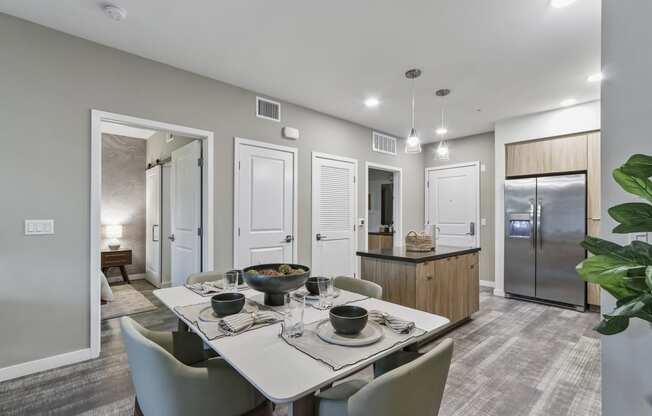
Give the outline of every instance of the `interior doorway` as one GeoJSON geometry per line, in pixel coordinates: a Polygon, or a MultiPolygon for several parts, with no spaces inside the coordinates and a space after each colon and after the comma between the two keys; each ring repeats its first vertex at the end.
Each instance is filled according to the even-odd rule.
{"type": "Polygon", "coordinates": [[[403,245],[402,218],[403,207],[402,198],[402,168],[367,162],[365,168],[366,175],[365,182],[365,224],[367,224],[364,241],[365,249],[389,249],[403,245]]]}
{"type": "Polygon", "coordinates": [[[99,356],[101,318],[113,317],[105,305],[101,306],[101,296],[116,294],[108,284],[109,280],[124,279],[114,288],[127,294],[129,310],[119,307],[112,308],[123,314],[136,313],[138,308],[134,309],[136,290],[127,293],[134,279],[145,279],[135,286],[150,285],[161,287],[183,284],[188,274],[205,270],[213,270],[213,191],[214,187],[213,132],[118,114],[91,110],[91,211],[90,244],[90,343],[93,356],[99,356]],[[120,275],[114,278],[111,270],[114,266],[120,269],[120,275]]]}

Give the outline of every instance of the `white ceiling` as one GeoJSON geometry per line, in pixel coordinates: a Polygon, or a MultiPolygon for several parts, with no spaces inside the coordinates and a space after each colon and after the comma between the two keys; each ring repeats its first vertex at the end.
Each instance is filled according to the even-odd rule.
{"type": "Polygon", "coordinates": [[[333,0],[320,2],[301,0],[224,0],[218,1],[114,0],[129,12],[126,21],[116,22],[106,18],[96,0],[0,0],[0,11],[106,45],[401,136],[408,133],[410,84],[404,78],[404,71],[412,67],[422,68],[423,74],[417,83],[417,127],[425,141],[435,138],[434,129],[439,122],[441,100],[434,96],[434,89],[445,87],[453,91],[446,101],[450,138],[493,130],[494,121],[512,116],[556,108],[563,99],[571,97],[583,102],[599,99],[599,85],[586,83],[587,75],[600,71],[600,48],[601,0],[579,0],[563,10],[550,7],[548,0],[333,0]],[[364,98],[374,95],[383,102],[377,109],[364,108],[364,98]]]}

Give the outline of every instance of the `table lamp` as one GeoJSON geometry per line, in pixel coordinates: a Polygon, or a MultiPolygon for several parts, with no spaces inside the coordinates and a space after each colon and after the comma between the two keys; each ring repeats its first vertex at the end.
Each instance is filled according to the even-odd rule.
{"type": "Polygon", "coordinates": [[[122,225],[105,225],[105,236],[109,239],[108,246],[110,250],[118,250],[120,247],[120,243],[118,239],[122,237],[123,229],[122,225]]]}

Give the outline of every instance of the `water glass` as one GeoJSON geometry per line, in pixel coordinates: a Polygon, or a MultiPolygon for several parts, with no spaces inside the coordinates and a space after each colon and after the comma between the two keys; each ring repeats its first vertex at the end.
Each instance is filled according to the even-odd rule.
{"type": "Polygon", "coordinates": [[[333,292],[333,288],[332,279],[328,277],[324,277],[317,280],[319,295],[319,303],[318,307],[321,309],[327,309],[331,307],[332,303],[331,299],[333,292]]]}
{"type": "Polygon", "coordinates": [[[238,292],[238,281],[242,278],[243,274],[242,270],[230,270],[224,274],[223,283],[223,292],[238,292]]]}
{"type": "Polygon", "coordinates": [[[296,298],[293,299],[289,294],[285,294],[285,308],[283,326],[283,335],[288,338],[293,338],[302,336],[304,331],[304,320],[305,298],[298,299],[296,298]]]}

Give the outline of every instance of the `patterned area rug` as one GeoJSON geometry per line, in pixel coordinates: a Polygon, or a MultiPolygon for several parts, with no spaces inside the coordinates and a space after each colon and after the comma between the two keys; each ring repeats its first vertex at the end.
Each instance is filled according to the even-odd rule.
{"type": "Polygon", "coordinates": [[[113,292],[114,300],[101,306],[101,310],[102,320],[104,320],[154,310],[158,308],[153,304],[142,294],[128,284],[124,284],[120,285],[110,286],[113,292]]]}

